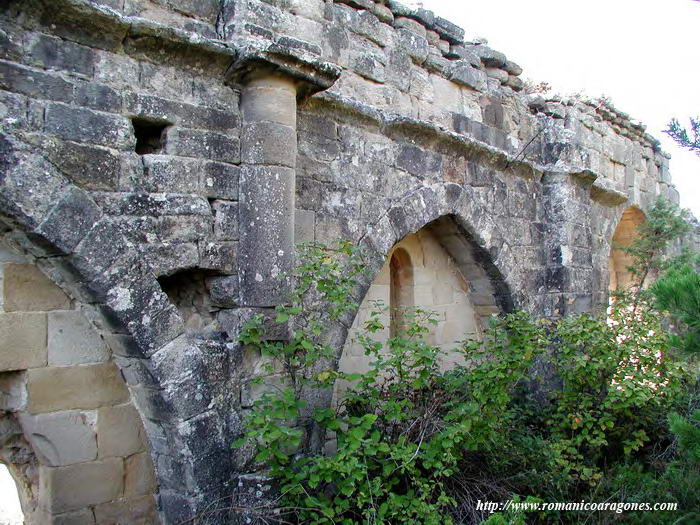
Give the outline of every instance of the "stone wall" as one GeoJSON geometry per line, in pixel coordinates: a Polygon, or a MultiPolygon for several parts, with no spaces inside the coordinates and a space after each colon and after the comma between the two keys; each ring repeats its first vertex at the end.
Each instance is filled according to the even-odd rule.
{"type": "Polygon", "coordinates": [[[30,523],[155,523],[154,475],[144,429],[119,370],[112,361],[111,351],[93,329],[81,309],[26,258],[13,251],[3,242],[0,246],[2,285],[0,323],[0,460],[8,464],[18,484],[25,518],[30,523]]]}
{"type": "MultiPolygon", "coordinates": [[[[11,368],[32,362],[53,384],[60,380],[45,370],[99,370],[115,379],[117,368],[128,385],[119,398],[98,401],[137,408],[155,469],[156,504],[160,521],[174,524],[193,517],[214,523],[230,520],[230,501],[251,501],[261,486],[249,450],[230,450],[254,393],[250,381],[260,370],[259,358],[235,342],[241,324],[257,312],[269,317],[291,283],[278,278],[294,264],[294,242],[350,239],[365,248],[372,272],[356,293],[363,298],[394,246],[417,231],[467,282],[464,304],[471,303],[476,318],[460,328],[482,325],[490,314],[521,308],[546,317],[607,305],[611,240],[624,211],[633,205],[643,211],[659,195],[678,201],[668,173],[668,158],[640,125],[607,103],[544,97],[524,92],[520,67],[482,42],[469,41],[461,29],[423,9],[409,9],[392,0],[11,0],[0,7],[0,212],[9,236],[33,265],[22,267],[22,279],[50,279],[67,303],[56,308],[84,315],[105,345],[89,355],[95,363],[54,362],[35,340],[53,317],[25,310],[6,311],[42,326],[24,335],[30,352],[1,354],[11,368]]],[[[59,410],[97,411],[97,461],[100,465],[98,406],[82,406],[77,393],[59,410]]],[[[19,438],[31,480],[39,446],[19,438]]],[[[331,329],[340,360],[347,334],[342,326],[331,329]]],[[[69,360],[88,358],[75,349],[69,360]]],[[[7,372],[23,381],[32,374],[7,372]]]]}

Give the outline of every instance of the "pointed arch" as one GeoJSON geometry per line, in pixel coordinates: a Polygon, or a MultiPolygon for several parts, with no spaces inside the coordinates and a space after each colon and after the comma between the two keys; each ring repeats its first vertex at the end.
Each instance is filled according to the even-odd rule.
{"type": "Polygon", "coordinates": [[[208,500],[199,496],[200,489],[216,500],[218,493],[231,494],[228,485],[231,458],[228,421],[210,405],[222,380],[201,381],[202,375],[220,373],[227,369],[229,356],[222,338],[201,339],[187,334],[179,311],[163,290],[149,262],[124,233],[118,221],[105,212],[89,192],[73,184],[39,150],[15,137],[0,132],[0,227],[51,282],[74,302],[81,305],[91,325],[104,339],[114,355],[111,365],[122,382],[139,414],[155,465],[158,513],[163,522],[180,522],[208,506],[208,500]],[[42,192],[26,191],[27,187],[41,188],[42,192]]]}
{"type": "MultiPolygon", "coordinates": [[[[513,301],[505,280],[495,265],[488,251],[481,247],[470,233],[460,225],[460,219],[451,213],[431,221],[399,239],[389,251],[373,282],[368,286],[339,360],[339,369],[349,372],[361,372],[367,369],[369,362],[362,350],[353,343],[353,333],[360,330],[363,322],[372,310],[374,300],[389,306],[390,315],[384,319],[387,329],[379,338],[393,337],[401,323],[401,307],[414,306],[437,314],[437,322],[428,336],[428,341],[449,352],[466,338],[481,338],[491,316],[513,310],[513,301]]],[[[448,356],[446,366],[454,361],[448,356]]]]}
{"type": "Polygon", "coordinates": [[[156,518],[156,486],[154,468],[143,422],[132,402],[127,385],[116,364],[111,350],[90,324],[80,303],[71,299],[42,273],[31,260],[14,250],[0,238],[0,272],[4,285],[0,291],[0,462],[12,473],[26,523],[77,522],[95,517],[99,521],[110,521],[110,515],[117,513],[132,521],[153,522],[156,518]]]}

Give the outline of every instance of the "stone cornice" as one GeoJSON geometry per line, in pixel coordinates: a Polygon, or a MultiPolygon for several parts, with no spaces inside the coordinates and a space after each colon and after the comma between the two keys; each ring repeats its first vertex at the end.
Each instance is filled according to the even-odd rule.
{"type": "Polygon", "coordinates": [[[466,151],[478,152],[496,164],[519,169],[537,178],[548,172],[556,171],[578,179],[590,185],[591,199],[609,206],[616,206],[629,200],[628,195],[608,186],[600,174],[591,169],[559,162],[555,164],[541,164],[528,159],[519,154],[515,154],[502,150],[468,135],[457,133],[431,122],[387,112],[333,93],[324,93],[315,99],[318,103],[334,106],[342,111],[355,115],[374,124],[385,133],[397,132],[414,133],[421,133],[436,141],[466,151]]]}
{"type": "MultiPolygon", "coordinates": [[[[232,61],[226,75],[226,82],[239,82],[253,71],[277,72],[291,77],[298,82],[298,98],[302,99],[329,88],[336,82],[342,71],[339,66],[323,61],[319,49],[313,49],[307,43],[287,37],[280,37],[274,40],[262,38],[248,38],[233,42],[203,37],[195,33],[143,18],[123,15],[116,11],[91,0],[56,0],[51,4],[53,8],[60,7],[64,14],[69,14],[77,19],[84,18],[100,24],[123,36],[155,38],[167,44],[187,47],[205,54],[219,56],[232,61]]],[[[324,93],[319,101],[373,122],[387,133],[422,133],[441,143],[466,151],[478,152],[499,165],[515,168],[536,177],[547,171],[552,171],[553,166],[545,165],[524,157],[516,152],[511,152],[495,147],[472,136],[448,130],[437,124],[389,112],[331,93],[324,93]]],[[[573,176],[586,171],[589,178],[596,179],[591,186],[592,197],[599,202],[614,206],[629,200],[626,195],[604,184],[596,173],[576,166],[563,166],[558,162],[555,170],[566,172],[573,176]]]]}

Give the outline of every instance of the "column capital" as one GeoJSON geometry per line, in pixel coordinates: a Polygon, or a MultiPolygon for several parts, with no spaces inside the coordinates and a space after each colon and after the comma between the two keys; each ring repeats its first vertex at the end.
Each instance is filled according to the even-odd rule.
{"type": "Polygon", "coordinates": [[[341,68],[334,64],[320,60],[312,45],[305,42],[283,37],[274,42],[261,40],[255,41],[248,41],[238,47],[236,58],[229,68],[226,74],[226,83],[246,84],[251,78],[270,75],[279,75],[292,79],[297,87],[297,99],[301,100],[321,91],[328,89],[337,81],[341,73],[341,68]]]}

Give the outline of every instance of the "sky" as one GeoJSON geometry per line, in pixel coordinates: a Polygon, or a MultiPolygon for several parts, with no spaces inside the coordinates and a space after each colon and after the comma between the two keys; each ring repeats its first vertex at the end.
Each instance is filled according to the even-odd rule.
{"type": "Polygon", "coordinates": [[[23,516],[15,483],[6,467],[0,463],[0,525],[21,525],[23,522],[23,516]]]}
{"type": "Polygon", "coordinates": [[[594,98],[602,95],[609,96],[614,106],[647,125],[647,131],[660,140],[665,151],[671,155],[670,168],[673,181],[680,193],[682,206],[691,209],[700,219],[700,156],[680,148],[662,132],[674,116],[687,125],[689,117],[700,117],[700,68],[696,36],[700,26],[700,1],[689,0],[424,0],[403,2],[412,5],[420,4],[464,28],[467,40],[477,37],[487,38],[489,45],[523,67],[522,78],[548,82],[555,92],[566,94],[580,93],[594,98]]]}

